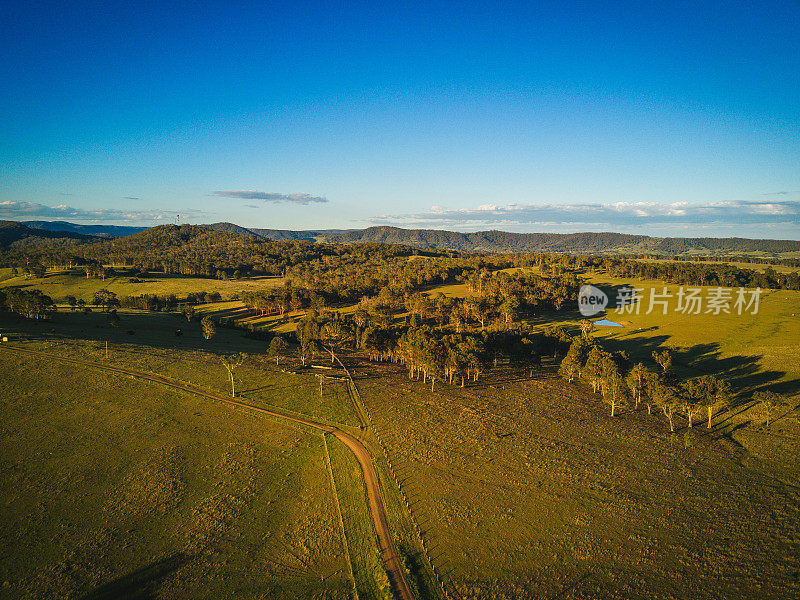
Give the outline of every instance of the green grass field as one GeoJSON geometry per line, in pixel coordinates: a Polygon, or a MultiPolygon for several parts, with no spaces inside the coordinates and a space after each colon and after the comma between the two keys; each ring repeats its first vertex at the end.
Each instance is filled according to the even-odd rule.
{"type": "MultiPolygon", "coordinates": [[[[670,346],[681,350],[676,362],[691,366],[686,369],[686,375],[696,375],[708,372],[727,375],[745,392],[768,384],[778,391],[792,395],[800,393],[797,383],[800,378],[800,292],[785,290],[764,290],[761,296],[758,314],[753,315],[746,311],[739,315],[731,301],[731,314],[706,314],[706,303],[698,315],[676,312],[678,286],[654,280],[624,279],[600,274],[586,277],[587,281],[606,290],[612,306],[616,298],[615,290],[623,286],[643,288],[643,302],[638,314],[620,314],[613,309],[592,319],[603,317],[626,324],[624,328],[599,327],[593,335],[611,348],[627,350],[635,359],[649,360],[652,351],[670,346]],[[670,294],[667,315],[658,304],[647,314],[651,289],[661,294],[665,286],[670,294]]],[[[583,318],[577,311],[536,315],[532,322],[543,326],[561,323],[574,326],[583,318]]],[[[468,293],[462,284],[434,288],[430,293],[441,292],[461,298],[468,293]]],[[[701,295],[705,298],[715,288],[701,285],[701,295]]]]}
{"type": "MultiPolygon", "coordinates": [[[[210,340],[203,339],[199,323],[175,314],[120,311],[120,324],[113,328],[103,313],[58,312],[51,321],[30,322],[10,317],[0,318],[0,332],[11,337],[12,342],[22,338],[31,349],[95,361],[107,361],[111,364],[166,376],[216,393],[229,394],[230,388],[228,374],[221,362],[221,356],[244,352],[251,357],[234,372],[237,393],[254,405],[278,408],[344,427],[358,427],[359,421],[348,395],[346,383],[333,379],[324,379],[321,393],[316,373],[336,378],[345,375],[340,371],[318,370],[308,367],[302,373],[282,372],[284,367],[291,371],[284,358],[279,366],[265,357],[266,342],[245,337],[241,330],[219,327],[215,336],[210,340]]],[[[330,366],[329,356],[319,354],[312,364],[330,366]]]]}
{"type": "MultiPolygon", "coordinates": [[[[723,258],[715,261],[680,261],[683,262],[694,262],[702,264],[706,264],[723,263],[743,269],[759,271],[770,268],[779,273],[789,273],[798,271],[798,268],[785,265],[773,265],[766,263],[756,263],[732,261],[727,261],[723,258]]],[[[644,258],[640,259],[635,259],[643,262],[674,262],[667,259],[659,259],[644,258]]],[[[788,255],[784,258],[791,258],[788,255]]]]}
{"type": "MultiPolygon", "coordinates": [[[[359,386],[401,478],[438,569],[445,574],[448,587],[462,598],[708,598],[791,597],[799,594],[800,541],[797,526],[800,509],[799,477],[795,464],[778,473],[720,432],[670,435],[659,417],[628,413],[611,420],[603,403],[584,390],[549,377],[527,382],[496,381],[493,387],[459,389],[442,386],[435,392],[385,364],[362,370],[359,386]]],[[[800,449],[795,418],[794,441],[785,442],[796,453],[800,449]]],[[[775,445],[768,439],[759,449],[768,455],[775,445]]]]}
{"type": "Polygon", "coordinates": [[[225,408],[208,400],[129,378],[2,353],[3,394],[0,406],[0,496],[4,511],[0,511],[0,598],[351,598],[352,582],[321,436],[273,420],[225,408]]]}
{"type": "Polygon", "coordinates": [[[333,436],[326,436],[332,474],[339,497],[339,504],[345,536],[352,561],[352,571],[358,598],[362,600],[377,600],[388,599],[392,597],[390,585],[382,564],[376,536],[366,502],[366,490],[363,483],[360,467],[356,459],[343,443],[333,436]]]}
{"type": "MultiPolygon", "coordinates": [[[[765,291],[757,315],[647,313],[647,289],[665,287],[662,282],[623,280],[596,275],[591,282],[610,290],[625,284],[646,288],[641,314],[606,314],[625,328],[600,328],[592,334],[609,349],[624,349],[635,359],[648,359],[652,350],[675,347],[677,371],[686,377],[712,371],[731,379],[740,395],[734,408],[715,416],[711,432],[701,424],[689,432],[681,418],[673,435],[660,415],[626,409],[611,419],[606,405],[586,387],[566,383],[547,369],[530,381],[502,365],[485,380],[463,389],[438,383],[434,392],[391,363],[367,363],[350,358],[360,395],[388,452],[388,463],[372,433],[363,430],[344,381],[325,379],[321,390],[315,374],[343,377],[343,370],[300,368],[296,360],[265,361],[266,343],[221,326],[212,340],[203,340],[198,323],[173,314],[120,311],[120,326],[112,327],[104,313],[58,313],[47,323],[0,316],[0,332],[28,348],[151,372],[224,395],[231,388],[220,356],[245,351],[252,357],[235,372],[237,391],[247,402],[311,417],[357,434],[373,453],[396,545],[422,598],[443,598],[427,564],[432,563],[453,599],[553,598],[617,599],[788,598],[800,596],[800,423],[795,412],[766,427],[748,395],[762,386],[794,396],[800,379],[800,292],[765,291]]],[[[306,598],[384,598],[388,595],[356,461],[338,440],[139,381],[0,353],[5,390],[0,403],[0,500],[7,509],[0,514],[0,597],[117,598],[122,592],[145,598],[306,598]]],[[[282,322],[245,314],[239,301],[201,305],[198,311],[281,332],[293,329],[297,314],[282,322]]],[[[533,316],[532,323],[578,325],[578,311],[533,316]]],[[[465,286],[449,285],[429,290],[464,296],[465,286]]],[[[330,358],[320,354],[312,363],[330,367],[330,358]]]]}
{"type": "MultiPolygon", "coordinates": [[[[800,392],[796,387],[800,372],[800,292],[784,290],[764,290],[761,296],[758,313],[754,315],[745,310],[740,316],[731,303],[730,314],[706,313],[707,305],[703,305],[701,314],[684,314],[676,311],[678,286],[650,280],[627,280],[599,275],[589,281],[609,291],[624,285],[642,288],[643,299],[638,314],[622,313],[609,309],[604,316],[613,321],[626,323],[624,328],[602,327],[593,335],[604,340],[609,346],[627,349],[634,356],[647,359],[652,350],[669,345],[683,350],[677,361],[692,364],[694,368],[693,374],[708,372],[726,374],[743,390],[765,385],[776,385],[777,389],[791,395],[800,392]],[[661,295],[665,286],[673,297],[668,299],[667,314],[663,314],[663,307],[656,304],[648,315],[651,290],[661,295]]],[[[706,297],[714,288],[703,286],[701,296],[706,297]]],[[[612,304],[616,296],[610,296],[612,304]]]]}
{"type": "Polygon", "coordinates": [[[40,290],[57,301],[69,295],[73,295],[78,299],[90,302],[97,291],[104,288],[116,293],[119,298],[144,294],[168,295],[173,294],[179,297],[185,297],[188,293],[207,292],[219,292],[223,298],[228,298],[243,291],[256,290],[282,285],[284,280],[278,277],[245,278],[238,280],[226,280],[172,276],[168,277],[155,274],[142,279],[137,283],[130,283],[131,276],[112,276],[102,279],[70,274],[66,272],[50,272],[43,278],[11,277],[6,279],[0,278],[0,287],[15,286],[40,290]]]}

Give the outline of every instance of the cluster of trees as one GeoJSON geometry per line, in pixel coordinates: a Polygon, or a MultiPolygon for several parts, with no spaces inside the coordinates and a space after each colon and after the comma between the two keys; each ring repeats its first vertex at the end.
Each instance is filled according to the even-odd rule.
{"type": "Polygon", "coordinates": [[[731,389],[728,382],[713,375],[705,375],[680,382],[672,367],[672,353],[669,349],[652,353],[656,367],[639,362],[633,365],[624,352],[609,353],[583,335],[575,338],[560,365],[559,374],[569,381],[581,380],[592,386],[594,392],[602,394],[603,400],[610,406],[612,417],[620,406],[632,405],[635,410],[643,402],[651,414],[653,407],[659,408],[668,422],[670,431],[675,432],[674,415],[681,414],[685,415],[689,427],[693,426],[696,417],[703,409],[707,415],[707,426],[711,429],[714,412],[727,406],[731,397],[731,389]]]}
{"type": "Polygon", "coordinates": [[[289,281],[283,286],[265,290],[247,291],[240,293],[240,299],[249,309],[257,311],[262,315],[270,315],[277,314],[282,317],[288,312],[300,310],[305,308],[320,309],[324,308],[326,301],[322,294],[300,287],[293,286],[289,281]]]}
{"type": "Polygon", "coordinates": [[[769,266],[762,272],[721,263],[667,262],[644,262],[637,260],[598,256],[596,257],[579,257],[578,266],[592,270],[602,270],[614,277],[656,279],[676,284],[697,286],[702,285],[712,286],[800,290],[800,276],[797,272],[779,273],[769,266]]]}
{"type": "Polygon", "coordinates": [[[323,292],[343,301],[356,301],[362,297],[376,295],[383,287],[390,287],[395,295],[399,296],[427,285],[446,282],[461,273],[463,266],[457,260],[446,258],[408,260],[408,256],[399,257],[391,256],[387,257],[383,253],[367,254],[358,253],[354,255],[327,258],[296,266],[289,271],[288,275],[296,285],[323,292]]]}
{"type": "Polygon", "coordinates": [[[119,306],[124,308],[155,311],[174,311],[183,305],[207,302],[217,302],[221,300],[221,295],[217,292],[199,292],[188,294],[185,298],[180,298],[174,294],[159,295],[157,294],[143,294],[135,296],[127,296],[122,298],[119,302],[119,306]]]}
{"type": "Polygon", "coordinates": [[[800,267],[800,259],[792,258],[775,258],[762,255],[749,255],[727,254],[723,256],[719,255],[683,255],[667,256],[645,253],[641,254],[628,254],[625,258],[646,259],[664,261],[664,260],[694,262],[727,263],[754,263],[776,265],[780,265],[797,268],[800,267]]]}
{"type": "Polygon", "coordinates": [[[445,380],[452,385],[454,377],[459,380],[462,388],[465,384],[465,380],[471,377],[474,382],[485,369],[486,361],[486,349],[483,337],[479,335],[447,334],[424,326],[419,328],[409,328],[399,339],[391,350],[409,370],[409,378],[417,378],[421,375],[424,382],[430,379],[432,391],[437,380],[445,380]]]}
{"type": "Polygon", "coordinates": [[[583,282],[572,272],[553,272],[549,270],[544,276],[532,275],[520,270],[511,272],[505,271],[488,272],[484,271],[474,273],[466,282],[469,290],[476,292],[491,306],[500,307],[499,310],[511,321],[517,309],[528,310],[545,307],[560,310],[564,303],[577,298],[578,291],[583,282]]]}
{"type": "Polygon", "coordinates": [[[0,309],[10,311],[31,319],[45,319],[49,318],[50,314],[55,311],[55,305],[52,299],[39,290],[35,289],[29,290],[17,288],[9,288],[0,291],[0,309]]]}

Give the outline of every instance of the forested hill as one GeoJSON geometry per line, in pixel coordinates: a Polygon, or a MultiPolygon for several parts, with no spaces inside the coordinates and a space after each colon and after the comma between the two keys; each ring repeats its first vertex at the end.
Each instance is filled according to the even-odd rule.
{"type": "Polygon", "coordinates": [[[354,230],[330,229],[332,230],[288,230],[257,228],[247,228],[228,222],[217,222],[219,223],[207,224],[201,226],[217,231],[229,233],[254,235],[268,240],[277,241],[296,241],[325,242],[333,236],[349,232],[354,230]]]}
{"type": "Polygon", "coordinates": [[[590,232],[565,234],[553,233],[514,233],[499,231],[487,231],[464,233],[440,230],[419,230],[382,226],[347,232],[328,236],[326,241],[333,243],[376,243],[401,244],[422,248],[453,250],[464,252],[524,252],[627,253],[641,253],[675,255],[683,254],[736,253],[762,252],[775,254],[800,251],[800,241],[784,240],[756,240],[740,238],[663,238],[607,232],[594,233],[590,232]]]}
{"type": "Polygon", "coordinates": [[[252,228],[250,231],[255,234],[265,238],[277,241],[287,241],[302,240],[309,241],[326,242],[330,241],[332,237],[346,233],[359,230],[343,230],[339,229],[321,230],[299,230],[301,231],[252,228]]]}
{"type": "Polygon", "coordinates": [[[140,232],[148,228],[146,227],[125,226],[113,225],[90,225],[78,224],[62,221],[23,221],[22,224],[32,229],[44,230],[54,232],[68,232],[101,237],[118,237],[130,235],[140,232]]]}
{"type": "Polygon", "coordinates": [[[354,231],[330,237],[329,242],[352,243],[376,242],[392,244],[404,244],[418,247],[454,250],[465,252],[515,252],[552,251],[599,252],[624,248],[641,242],[647,237],[613,233],[587,233],[565,234],[543,233],[522,234],[494,230],[469,233],[463,233],[440,230],[414,230],[383,226],[354,231]]]}
{"type": "Polygon", "coordinates": [[[10,221],[0,221],[0,249],[39,246],[48,246],[80,243],[84,242],[97,241],[96,237],[70,232],[54,232],[30,228],[21,223],[10,221]]]}
{"type": "MultiPolygon", "coordinates": [[[[785,240],[730,238],[666,238],[608,232],[556,233],[514,233],[494,230],[465,233],[442,230],[412,229],[384,226],[355,230],[328,229],[324,230],[287,230],[256,228],[248,228],[228,222],[221,222],[199,226],[220,233],[249,235],[272,241],[295,242],[394,244],[429,250],[453,250],[466,253],[475,252],[513,253],[554,252],[663,255],[667,256],[764,253],[774,255],[800,251],[800,241],[785,240]]],[[[0,237],[0,248],[21,245],[71,243],[95,239],[83,234],[108,237],[126,236],[132,233],[142,233],[149,229],[136,227],[79,225],[65,222],[37,221],[22,223],[6,221],[0,237]]]]}

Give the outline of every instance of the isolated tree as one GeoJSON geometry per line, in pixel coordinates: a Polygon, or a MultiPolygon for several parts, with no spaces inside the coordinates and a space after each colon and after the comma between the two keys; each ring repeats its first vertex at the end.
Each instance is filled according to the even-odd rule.
{"type": "Polygon", "coordinates": [[[693,417],[703,404],[706,397],[707,382],[700,381],[701,377],[687,381],[682,385],[681,402],[682,408],[687,418],[689,428],[693,427],[693,417]]]}
{"type": "Polygon", "coordinates": [[[580,326],[582,337],[589,338],[591,333],[596,329],[595,323],[588,319],[580,320],[580,326]]]}
{"type": "Polygon", "coordinates": [[[275,358],[277,366],[279,364],[279,360],[281,356],[285,355],[288,349],[288,344],[282,336],[275,336],[271,341],[268,350],[268,354],[271,358],[275,358]]]}
{"type": "Polygon", "coordinates": [[[97,306],[101,306],[105,312],[109,307],[114,306],[119,304],[116,297],[116,293],[103,288],[94,294],[92,303],[97,306]]]}
{"type": "Polygon", "coordinates": [[[686,395],[692,398],[698,405],[705,406],[707,413],[707,428],[711,430],[712,424],[712,419],[715,407],[722,408],[728,404],[731,395],[729,383],[710,374],[688,380],[683,386],[686,391],[686,395]]]}
{"type": "Polygon", "coordinates": [[[358,345],[361,338],[360,334],[370,321],[371,319],[369,312],[360,305],[353,314],[353,320],[356,325],[355,343],[358,345]]]}
{"type": "Polygon", "coordinates": [[[673,360],[673,354],[670,349],[666,349],[661,352],[654,351],[652,354],[653,359],[659,366],[661,368],[662,374],[667,374],[670,370],[672,366],[673,360]]]}
{"type": "Polygon", "coordinates": [[[320,333],[322,338],[328,346],[331,357],[331,362],[335,363],[335,355],[334,350],[338,349],[343,344],[345,337],[345,330],[340,319],[334,319],[325,324],[322,328],[320,333]]]}
{"type": "Polygon", "coordinates": [[[65,299],[66,303],[69,305],[71,310],[74,311],[77,305],[77,300],[75,296],[73,295],[67,295],[65,299]]]}
{"type": "Polygon", "coordinates": [[[236,354],[221,356],[221,361],[229,375],[231,386],[231,398],[235,397],[235,390],[234,371],[244,362],[247,357],[246,353],[238,353],[236,354]]]}
{"type": "Polygon", "coordinates": [[[708,429],[711,429],[712,425],[711,422],[714,408],[723,409],[729,406],[731,402],[733,394],[729,382],[723,379],[716,379],[716,384],[713,396],[708,398],[706,403],[708,415],[708,429]]]}
{"type": "Polygon", "coordinates": [[[762,405],[766,418],[765,423],[768,427],[771,421],[774,421],[773,417],[781,410],[790,407],[787,398],[780,394],[770,391],[758,391],[753,394],[753,399],[762,405]]]}
{"type": "Polygon", "coordinates": [[[678,396],[674,388],[664,383],[661,377],[654,375],[648,379],[648,392],[654,403],[660,407],[669,424],[670,432],[675,432],[673,416],[675,412],[681,407],[678,396]]]}
{"type": "Polygon", "coordinates": [[[201,321],[202,334],[204,339],[209,340],[215,336],[216,332],[216,327],[214,321],[208,316],[204,316],[201,321]]]}
{"type": "Polygon", "coordinates": [[[184,315],[188,322],[191,322],[195,315],[195,309],[192,307],[187,305],[183,307],[182,314],[184,315]]]}

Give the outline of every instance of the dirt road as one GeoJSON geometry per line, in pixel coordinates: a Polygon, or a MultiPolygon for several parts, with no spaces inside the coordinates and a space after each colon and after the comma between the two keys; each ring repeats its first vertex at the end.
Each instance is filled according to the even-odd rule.
{"type": "Polygon", "coordinates": [[[156,375],[88,361],[44,353],[0,344],[0,350],[34,356],[133,377],[161,384],[230,405],[308,426],[333,435],[343,442],[353,453],[360,465],[366,489],[369,510],[378,539],[383,562],[396,596],[402,600],[416,600],[407,582],[404,571],[392,539],[379,487],[378,477],[368,450],[358,439],[336,428],[275,411],[252,406],[236,400],[197,389],[156,375]]]}

